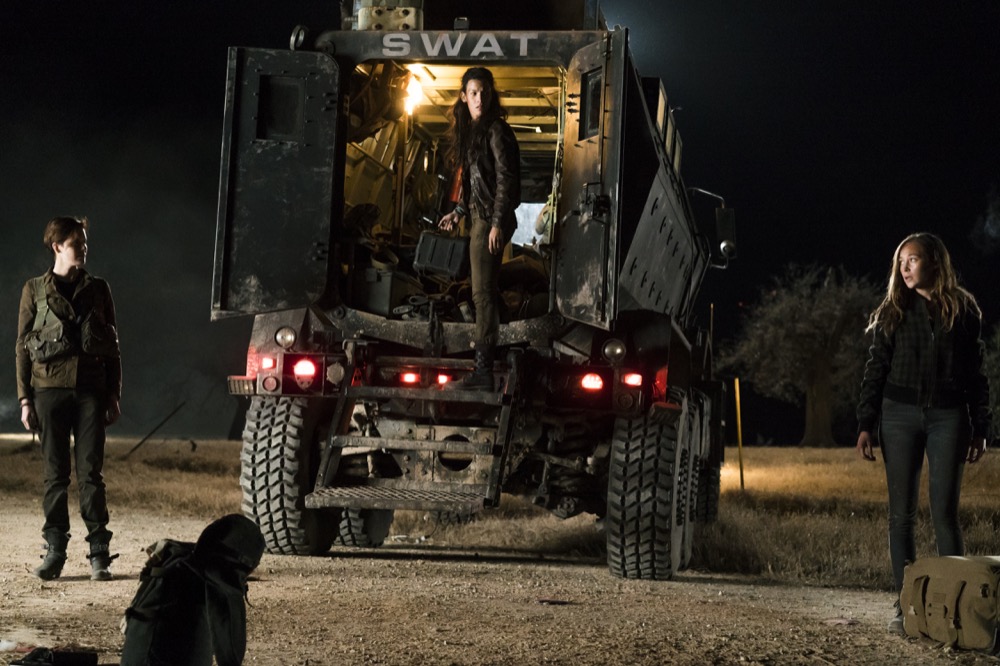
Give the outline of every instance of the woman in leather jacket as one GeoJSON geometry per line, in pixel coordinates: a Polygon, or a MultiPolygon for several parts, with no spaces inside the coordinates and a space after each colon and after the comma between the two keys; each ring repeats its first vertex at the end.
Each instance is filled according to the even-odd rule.
{"type": "Polygon", "coordinates": [[[107,528],[109,520],[103,471],[105,428],[120,418],[121,366],[114,305],[106,281],[86,273],[88,219],[58,216],[47,223],[42,243],[52,253],[53,267],[41,276],[28,280],[22,291],[19,310],[16,352],[17,387],[23,425],[28,430],[39,431],[45,468],[43,507],[45,520],[42,533],[48,547],[42,563],[33,573],[46,581],[61,576],[69,537],[68,491],[72,460],[76,467],[81,515],[87,528],[93,581],[111,579],[109,545],[112,534],[107,528]],[[75,445],[70,447],[71,434],[75,445]]]}
{"type": "Polygon", "coordinates": [[[449,131],[450,147],[447,160],[454,172],[461,174],[462,194],[454,210],[440,220],[439,227],[449,231],[462,217],[471,216],[470,243],[470,259],[472,295],[476,311],[476,371],[462,380],[462,389],[493,390],[493,364],[499,326],[499,294],[497,283],[504,248],[513,236],[517,226],[515,211],[520,202],[520,164],[519,147],[513,131],[505,119],[507,114],[499,102],[492,73],[487,68],[473,67],[464,73],[459,97],[451,109],[452,122],[449,131]]]}
{"type": "MultiPolygon", "coordinates": [[[[857,451],[865,460],[873,461],[878,432],[885,466],[889,498],[889,545],[896,591],[902,589],[904,566],[916,559],[914,531],[922,464],[926,453],[929,472],[930,507],[939,555],[964,555],[964,542],[957,515],[964,462],[975,463],[984,455],[990,423],[989,386],[983,371],[982,315],[973,295],[959,286],[949,253],[940,238],[930,233],[916,233],[905,238],[895,251],[889,275],[887,294],[872,314],[866,331],[873,336],[857,409],[859,424],[857,451]]],[[[888,628],[891,633],[904,633],[898,598],[888,628]]]]}

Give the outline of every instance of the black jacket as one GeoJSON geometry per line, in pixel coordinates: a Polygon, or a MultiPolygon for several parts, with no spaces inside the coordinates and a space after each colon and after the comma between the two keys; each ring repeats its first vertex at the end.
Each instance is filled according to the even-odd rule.
{"type": "Polygon", "coordinates": [[[991,421],[988,381],[982,370],[985,345],[981,338],[982,321],[975,313],[967,311],[958,316],[951,330],[944,331],[939,315],[932,316],[923,298],[914,297],[906,308],[902,321],[890,336],[880,327],[875,329],[862,383],[857,413],[860,431],[874,432],[884,398],[925,407],[953,407],[968,404],[974,437],[987,437],[991,421]]]}
{"type": "Polygon", "coordinates": [[[466,208],[475,212],[493,226],[502,229],[506,238],[510,238],[516,229],[517,223],[514,211],[520,203],[520,159],[518,143],[513,131],[503,119],[495,119],[484,134],[481,141],[472,143],[463,158],[462,181],[463,202],[466,208]]]}

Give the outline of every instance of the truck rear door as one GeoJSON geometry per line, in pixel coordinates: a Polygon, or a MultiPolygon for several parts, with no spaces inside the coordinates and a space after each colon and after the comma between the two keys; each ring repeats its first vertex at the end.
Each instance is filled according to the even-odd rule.
{"type": "Polygon", "coordinates": [[[621,127],[624,99],[623,88],[627,32],[620,29],[609,33],[604,40],[581,49],[572,59],[567,74],[564,142],[556,246],[556,298],[559,311],[567,318],[606,329],[610,327],[615,312],[617,235],[617,227],[620,208],[620,176],[621,127]]]}
{"type": "Polygon", "coordinates": [[[338,165],[337,126],[340,83],[337,62],[322,53],[233,48],[229,52],[212,301],[212,319],[308,306],[323,294],[328,284],[332,216],[343,207],[334,175],[338,165]]]}

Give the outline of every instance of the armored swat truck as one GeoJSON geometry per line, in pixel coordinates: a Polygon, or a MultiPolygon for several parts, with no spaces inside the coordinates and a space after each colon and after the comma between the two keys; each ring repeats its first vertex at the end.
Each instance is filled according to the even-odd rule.
{"type": "Polygon", "coordinates": [[[242,455],[243,511],[260,525],[271,553],[320,554],[336,543],[377,547],[386,537],[395,510],[417,510],[440,516],[467,516],[498,504],[504,491],[566,518],[586,511],[598,517],[606,532],[609,569],[619,577],[665,579],[686,566],[692,553],[693,523],[716,513],[722,455],[722,383],[713,379],[711,334],[695,326],[696,295],[710,265],[723,266],[734,253],[731,210],[723,207],[696,221],[694,197],[680,176],[682,145],[660,80],[640,77],[632,61],[626,28],[607,26],[595,0],[507,0],[502,13],[489,3],[357,0],[333,18],[337,28],[317,33],[295,27],[288,49],[233,48],[229,50],[212,317],[254,315],[245,375],[229,377],[230,393],[249,397],[242,455]],[[499,278],[503,310],[493,391],[450,389],[472,370],[473,316],[463,241],[436,232],[436,223],[456,202],[453,175],[446,170],[444,137],[463,73],[470,66],[490,67],[520,146],[521,190],[518,233],[506,249],[499,278]]]}

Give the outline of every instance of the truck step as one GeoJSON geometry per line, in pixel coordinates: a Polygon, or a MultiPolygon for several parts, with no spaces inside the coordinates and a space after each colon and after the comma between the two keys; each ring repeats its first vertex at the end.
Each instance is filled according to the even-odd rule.
{"type": "Polygon", "coordinates": [[[351,486],[319,489],[305,496],[305,507],[311,509],[316,509],[340,507],[349,508],[399,509],[433,511],[443,511],[472,514],[483,509],[486,499],[482,494],[473,491],[439,490],[376,486],[351,486]]]}
{"type": "Polygon", "coordinates": [[[350,386],[346,392],[347,398],[358,399],[390,399],[394,398],[443,402],[477,403],[487,405],[502,405],[508,396],[502,392],[432,389],[417,389],[397,387],[363,386],[350,386]]]}
{"type": "Polygon", "coordinates": [[[339,435],[332,438],[331,446],[339,448],[360,448],[392,451],[393,450],[421,450],[480,455],[494,455],[494,444],[490,442],[473,442],[446,440],[424,440],[396,438],[370,437],[339,435]]]}

